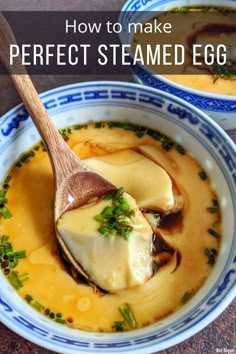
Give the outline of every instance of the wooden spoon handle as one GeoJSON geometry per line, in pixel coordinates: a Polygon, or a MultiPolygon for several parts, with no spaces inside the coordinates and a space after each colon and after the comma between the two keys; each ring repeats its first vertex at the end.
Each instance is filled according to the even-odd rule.
{"type": "MultiPolygon", "coordinates": [[[[0,17],[0,59],[8,72],[26,108],[38,130],[48,150],[51,161],[54,168],[58,184],[65,177],[79,167],[78,160],[79,160],[69,148],[53,123],[48,114],[28,74],[19,57],[14,61],[14,65],[10,65],[10,56],[9,52],[10,44],[17,44],[13,33],[9,25],[2,15],[0,17]],[[59,154],[61,158],[57,158],[59,154]]],[[[81,161],[81,170],[86,169],[81,161]]]]}

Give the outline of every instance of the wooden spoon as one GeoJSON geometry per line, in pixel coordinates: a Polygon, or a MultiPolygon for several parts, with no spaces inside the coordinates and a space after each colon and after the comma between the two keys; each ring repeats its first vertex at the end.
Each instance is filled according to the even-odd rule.
{"type": "Polygon", "coordinates": [[[88,169],[86,165],[79,159],[67,145],[55,126],[49,116],[30,78],[21,62],[21,58],[16,59],[13,66],[10,65],[9,50],[11,44],[15,44],[16,41],[9,25],[3,16],[0,16],[0,59],[8,72],[12,81],[37,129],[44,142],[48,152],[53,170],[55,185],[54,216],[54,221],[57,238],[63,252],[68,260],[76,270],[90,282],[87,275],[71,254],[63,240],[57,231],[57,221],[65,211],[81,207],[90,201],[115,191],[117,188],[98,174],[88,169]]]}

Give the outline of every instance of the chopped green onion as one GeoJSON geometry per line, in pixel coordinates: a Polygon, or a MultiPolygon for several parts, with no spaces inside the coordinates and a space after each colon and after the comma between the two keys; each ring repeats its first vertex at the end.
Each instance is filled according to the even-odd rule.
{"type": "Polygon", "coordinates": [[[6,243],[4,242],[8,241],[9,237],[8,235],[2,235],[1,239],[1,243],[6,243]]]}
{"type": "Polygon", "coordinates": [[[5,198],[7,193],[8,192],[4,189],[2,190],[0,190],[0,198],[5,198]]]}
{"type": "Polygon", "coordinates": [[[180,145],[179,144],[175,145],[176,152],[177,151],[182,155],[186,154],[185,153],[185,149],[180,145]]]}
{"type": "Polygon", "coordinates": [[[145,135],[145,131],[137,131],[135,135],[139,138],[141,138],[145,135]]]}
{"type": "Polygon", "coordinates": [[[38,311],[42,311],[40,310],[44,309],[44,306],[37,301],[35,300],[32,304],[32,306],[38,310],[38,311]]]}
{"type": "Polygon", "coordinates": [[[108,228],[102,226],[102,228],[101,226],[98,230],[102,235],[106,236],[110,233],[109,232],[108,228]]]}
{"type": "Polygon", "coordinates": [[[5,178],[5,179],[3,183],[3,185],[9,185],[9,181],[10,182],[12,177],[9,175],[5,178]]]}
{"type": "Polygon", "coordinates": [[[128,304],[124,304],[119,307],[119,311],[128,325],[132,328],[136,328],[137,326],[137,324],[134,316],[128,304]]]}
{"type": "Polygon", "coordinates": [[[11,269],[12,267],[12,269],[16,267],[18,263],[16,260],[12,260],[13,261],[10,261],[9,266],[11,269]]]}
{"type": "Polygon", "coordinates": [[[104,222],[105,219],[104,218],[102,215],[97,215],[96,217],[95,215],[95,220],[99,222],[104,222]]]}
{"type": "Polygon", "coordinates": [[[101,122],[97,122],[96,124],[95,122],[95,128],[101,128],[102,127],[102,123],[101,122]]]}
{"type": "Polygon", "coordinates": [[[105,207],[106,208],[102,211],[102,215],[106,216],[107,217],[112,217],[113,216],[113,212],[114,208],[109,206],[105,207]]]}
{"type": "Polygon", "coordinates": [[[211,227],[209,230],[208,228],[208,233],[214,237],[218,239],[222,236],[213,229],[211,227]]]}
{"type": "Polygon", "coordinates": [[[207,210],[209,213],[214,214],[218,212],[218,208],[216,207],[208,207],[207,210]]]}
{"type": "Polygon", "coordinates": [[[23,165],[19,162],[18,162],[14,165],[19,168],[23,165]]]}
{"type": "Polygon", "coordinates": [[[200,171],[198,174],[202,181],[203,180],[204,181],[208,178],[205,172],[204,171],[200,171]]]}
{"type": "Polygon", "coordinates": [[[107,201],[112,199],[113,198],[113,194],[112,193],[107,195],[103,198],[103,199],[107,201]]]}
{"type": "Polygon", "coordinates": [[[114,321],[114,325],[116,332],[123,332],[125,327],[125,321],[114,321]]]}
{"type": "Polygon", "coordinates": [[[211,265],[215,264],[215,259],[217,255],[217,253],[216,249],[212,249],[206,248],[204,249],[204,253],[208,258],[208,264],[211,265]]]}
{"type": "Polygon", "coordinates": [[[23,282],[29,279],[29,275],[26,273],[23,274],[18,276],[18,277],[21,283],[22,282],[23,282]]]}
{"type": "Polygon", "coordinates": [[[187,7],[184,6],[180,7],[179,6],[178,11],[179,11],[183,13],[187,13],[191,10],[187,7]]]}
{"type": "Polygon", "coordinates": [[[26,256],[26,251],[24,250],[22,251],[20,251],[14,252],[14,258],[17,259],[25,258],[26,256]]]}
{"type": "Polygon", "coordinates": [[[76,130],[80,130],[81,128],[81,126],[80,125],[77,125],[73,126],[73,129],[76,130]]]}
{"type": "Polygon", "coordinates": [[[186,291],[182,297],[180,301],[181,301],[181,303],[185,304],[186,302],[190,300],[190,299],[193,295],[193,292],[189,291],[186,291]]]}
{"type": "Polygon", "coordinates": [[[163,134],[158,133],[151,130],[147,130],[147,134],[153,138],[158,141],[161,141],[163,138],[164,137],[163,134]]]}
{"type": "Polygon", "coordinates": [[[15,289],[19,289],[23,286],[20,281],[16,272],[12,271],[11,271],[8,276],[8,278],[11,284],[15,289]]]}
{"type": "Polygon", "coordinates": [[[8,259],[13,258],[13,252],[14,254],[12,246],[10,243],[6,243],[4,246],[5,253],[8,258],[8,259]]]}
{"type": "Polygon", "coordinates": [[[124,191],[124,187],[120,187],[114,194],[109,194],[107,200],[110,200],[112,197],[112,206],[106,206],[100,215],[95,216],[95,220],[102,224],[98,230],[101,234],[105,236],[112,235],[119,235],[123,237],[127,240],[131,231],[134,229],[129,225],[129,221],[130,217],[134,214],[134,211],[130,209],[130,208],[123,196],[124,191]]]}
{"type": "Polygon", "coordinates": [[[55,317],[55,321],[59,323],[64,324],[66,321],[63,319],[59,317],[55,317]]]}
{"type": "Polygon", "coordinates": [[[7,193],[7,191],[5,190],[0,190],[0,198],[5,198],[5,197],[7,193]]]}
{"type": "Polygon", "coordinates": [[[7,199],[4,197],[0,197],[0,205],[3,205],[7,203],[7,199]]]}
{"type": "Polygon", "coordinates": [[[25,299],[29,304],[33,299],[33,297],[28,294],[26,296],[25,294],[25,299]]]}
{"type": "Polygon", "coordinates": [[[25,153],[21,156],[20,161],[21,163],[25,163],[29,162],[29,158],[28,160],[29,156],[29,153],[27,153],[29,152],[25,153]]]}
{"type": "Polygon", "coordinates": [[[164,138],[160,140],[165,140],[162,142],[162,146],[164,150],[168,152],[170,150],[173,148],[174,144],[169,138],[164,137],[164,138]]]}
{"type": "Polygon", "coordinates": [[[114,127],[114,123],[112,122],[107,122],[108,129],[109,128],[113,128],[114,127]]]}
{"type": "Polygon", "coordinates": [[[8,208],[5,206],[1,208],[0,211],[2,215],[5,219],[8,219],[12,217],[12,215],[8,208]]]}

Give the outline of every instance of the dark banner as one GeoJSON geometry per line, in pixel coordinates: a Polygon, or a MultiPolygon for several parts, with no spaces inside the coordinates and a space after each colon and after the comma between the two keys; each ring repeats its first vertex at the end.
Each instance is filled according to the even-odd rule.
{"type": "MultiPolygon", "coordinates": [[[[63,12],[4,12],[3,14],[13,31],[17,42],[12,39],[8,49],[8,62],[13,74],[23,74],[23,65],[30,74],[45,74],[118,75],[129,74],[131,68],[147,66],[152,74],[198,74],[209,73],[229,77],[234,77],[236,72],[236,13],[228,10],[217,10],[212,7],[193,11],[186,10],[156,13],[130,12],[63,12]]],[[[7,73],[1,65],[0,74],[7,73]]]]}

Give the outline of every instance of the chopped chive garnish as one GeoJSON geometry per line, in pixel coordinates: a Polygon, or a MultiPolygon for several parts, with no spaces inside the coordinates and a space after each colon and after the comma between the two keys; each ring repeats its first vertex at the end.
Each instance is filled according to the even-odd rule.
{"type": "Polygon", "coordinates": [[[3,185],[9,185],[9,181],[10,182],[12,177],[9,175],[5,178],[3,185]]]}
{"type": "Polygon", "coordinates": [[[206,262],[210,265],[214,265],[215,263],[215,259],[217,255],[217,250],[212,248],[213,249],[206,248],[204,249],[204,253],[208,258],[208,262],[206,262]]]}
{"type": "Polygon", "coordinates": [[[79,125],[74,125],[73,128],[75,130],[80,130],[81,128],[81,126],[79,125]]]}
{"type": "Polygon", "coordinates": [[[0,198],[5,198],[5,197],[7,193],[7,191],[5,190],[0,190],[0,198]]]}
{"type": "Polygon", "coordinates": [[[107,200],[111,200],[113,198],[113,194],[109,194],[107,195],[102,199],[109,201],[107,200]]]}
{"type": "Polygon", "coordinates": [[[203,181],[206,180],[208,178],[205,172],[204,171],[200,171],[198,174],[202,181],[203,179],[203,181]]]}
{"type": "Polygon", "coordinates": [[[131,231],[133,230],[133,227],[129,224],[130,218],[134,213],[130,208],[123,196],[124,190],[123,187],[118,189],[116,193],[110,194],[103,199],[108,200],[112,199],[112,205],[106,206],[100,215],[95,216],[95,220],[101,223],[101,225],[98,230],[103,236],[114,235],[112,236],[118,235],[122,237],[127,240],[131,231]]]}
{"type": "Polygon", "coordinates": [[[141,138],[145,135],[145,131],[137,131],[135,135],[139,138],[141,138]]]}
{"type": "Polygon", "coordinates": [[[102,123],[101,122],[97,122],[96,124],[95,122],[95,128],[101,128],[102,127],[102,123]]]}
{"type": "Polygon", "coordinates": [[[33,297],[28,294],[26,296],[25,294],[25,299],[29,304],[32,300],[33,302],[33,297]]]}
{"type": "Polygon", "coordinates": [[[189,291],[186,291],[182,297],[180,301],[181,301],[181,303],[185,304],[186,302],[190,300],[190,299],[193,295],[193,292],[189,291]]]}
{"type": "Polygon", "coordinates": [[[7,203],[7,199],[4,197],[0,197],[0,205],[6,204],[7,203]]]}
{"type": "Polygon", "coordinates": [[[184,155],[185,154],[185,150],[181,145],[177,144],[176,143],[175,148],[181,155],[184,155]]]}
{"type": "Polygon", "coordinates": [[[109,229],[105,227],[100,227],[98,230],[102,235],[107,236],[108,236],[109,232],[109,229]]]}
{"type": "Polygon", "coordinates": [[[164,136],[161,139],[162,142],[162,146],[165,151],[168,151],[172,149],[174,145],[174,142],[172,141],[168,138],[164,136]]]}
{"type": "Polygon", "coordinates": [[[21,156],[20,161],[20,162],[24,163],[30,161],[28,160],[29,156],[29,153],[27,153],[29,152],[25,153],[21,156]]]}
{"type": "Polygon", "coordinates": [[[16,260],[12,260],[13,261],[10,261],[9,266],[11,269],[12,267],[12,269],[16,267],[18,263],[16,260]]]}
{"type": "Polygon", "coordinates": [[[35,300],[32,304],[33,307],[40,311],[44,309],[44,306],[37,301],[35,300]]]}
{"type": "Polygon", "coordinates": [[[211,228],[207,230],[209,234],[218,239],[222,236],[213,229],[211,228]]]}
{"type": "Polygon", "coordinates": [[[214,214],[218,212],[218,208],[216,207],[208,207],[207,210],[209,213],[214,214]]]}
{"type": "Polygon", "coordinates": [[[21,162],[18,161],[15,165],[16,167],[20,168],[22,166],[21,162]]]}
{"type": "Polygon", "coordinates": [[[137,324],[134,316],[128,304],[124,304],[119,307],[119,311],[128,325],[132,328],[136,328],[137,324]]]}
{"type": "Polygon", "coordinates": [[[55,321],[59,323],[64,324],[65,322],[65,320],[59,317],[55,317],[55,321]]]}
{"type": "Polygon", "coordinates": [[[21,283],[22,282],[23,282],[29,279],[29,275],[26,273],[23,274],[18,276],[18,277],[21,283]]]}
{"type": "Polygon", "coordinates": [[[12,271],[11,271],[8,276],[8,278],[10,282],[15,289],[19,289],[23,286],[20,281],[16,272],[12,271]]]}
{"type": "Polygon", "coordinates": [[[1,243],[6,243],[4,242],[8,241],[9,237],[8,235],[2,235],[1,239],[1,243]]]}
{"type": "Polygon", "coordinates": [[[41,148],[39,147],[41,146],[37,145],[32,148],[36,151],[37,151],[41,148]]]}
{"type": "Polygon", "coordinates": [[[9,209],[5,206],[3,206],[0,210],[0,211],[2,215],[5,219],[8,219],[12,217],[12,215],[9,209]]]}
{"type": "Polygon", "coordinates": [[[14,252],[14,258],[17,259],[25,258],[26,256],[26,251],[24,250],[22,251],[20,251],[14,252]]]}
{"type": "Polygon", "coordinates": [[[97,215],[95,218],[96,221],[100,222],[104,222],[105,219],[104,218],[102,215],[97,215]]]}
{"type": "Polygon", "coordinates": [[[123,332],[125,328],[125,321],[114,321],[114,325],[116,332],[123,332]]]}
{"type": "Polygon", "coordinates": [[[5,255],[9,258],[7,259],[13,258],[13,252],[14,254],[12,246],[10,243],[5,243],[4,247],[5,255]]]}

